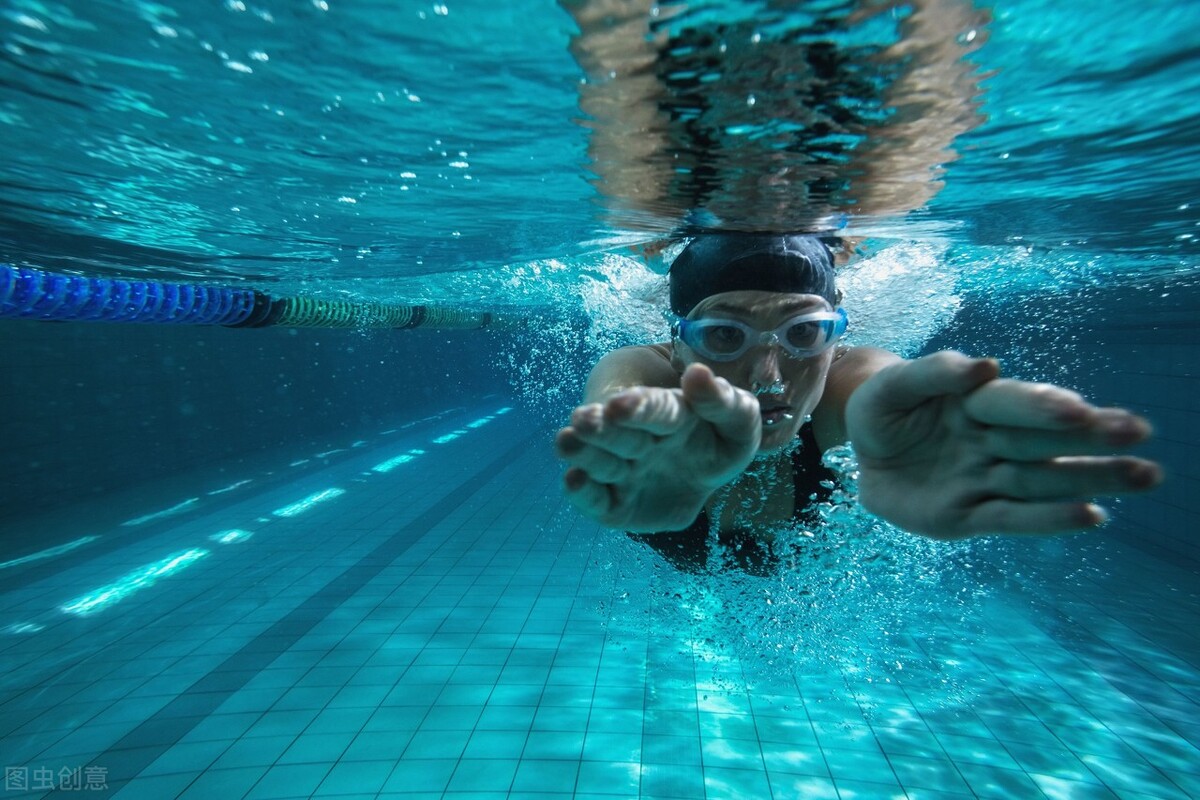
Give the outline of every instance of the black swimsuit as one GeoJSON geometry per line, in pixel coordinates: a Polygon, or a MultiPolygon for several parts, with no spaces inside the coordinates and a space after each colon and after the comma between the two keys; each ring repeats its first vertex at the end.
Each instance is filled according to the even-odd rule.
{"type": "MultiPolygon", "coordinates": [[[[815,525],[821,522],[814,505],[829,500],[836,477],[821,461],[822,456],[809,423],[801,427],[798,436],[801,445],[791,455],[796,507],[792,519],[803,525],[815,525]]],[[[630,537],[648,545],[679,570],[693,573],[705,571],[712,547],[709,515],[702,510],[696,520],[684,530],[644,534],[628,533],[630,537]]],[[[739,567],[753,574],[770,574],[778,559],[769,542],[756,538],[752,530],[720,531],[719,541],[739,567]]]]}

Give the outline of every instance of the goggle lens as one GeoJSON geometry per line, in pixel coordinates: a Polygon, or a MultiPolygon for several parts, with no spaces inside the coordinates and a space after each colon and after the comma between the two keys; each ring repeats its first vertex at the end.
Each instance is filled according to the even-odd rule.
{"type": "Polygon", "coordinates": [[[706,358],[717,361],[730,361],[739,357],[756,344],[777,344],[792,357],[800,359],[814,356],[824,351],[843,335],[847,326],[847,314],[840,308],[832,312],[822,312],[800,315],[787,321],[773,331],[762,331],[736,320],[713,319],[691,320],[681,319],[676,322],[676,334],[690,347],[706,358]]]}

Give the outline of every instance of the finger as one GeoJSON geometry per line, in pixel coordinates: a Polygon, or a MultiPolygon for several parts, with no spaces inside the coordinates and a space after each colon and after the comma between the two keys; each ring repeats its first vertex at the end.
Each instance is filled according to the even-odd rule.
{"type": "Polygon", "coordinates": [[[760,407],[755,397],[748,392],[737,389],[725,379],[716,377],[707,366],[696,364],[688,367],[681,379],[682,394],[690,408],[701,418],[711,423],[722,438],[734,441],[746,441],[760,437],[761,427],[760,407]]]}
{"type": "Polygon", "coordinates": [[[602,448],[578,440],[569,429],[563,429],[555,443],[559,456],[571,466],[581,469],[592,479],[606,484],[619,483],[630,478],[631,467],[628,460],[621,458],[602,448]]]}
{"type": "MultiPolygon", "coordinates": [[[[560,439],[557,444],[578,449],[587,444],[600,448],[620,458],[627,459],[637,459],[648,453],[656,438],[650,433],[630,427],[622,420],[609,418],[606,405],[593,404],[579,408],[572,414],[572,426],[563,431],[570,431],[576,442],[571,442],[560,439]]],[[[567,454],[560,453],[564,458],[567,454]]]]}
{"type": "Polygon", "coordinates": [[[1100,506],[1090,503],[1026,502],[1000,499],[981,502],[966,519],[967,535],[1012,534],[1046,534],[1078,532],[1100,525],[1108,519],[1108,513],[1100,506]]]}
{"type": "Polygon", "coordinates": [[[1056,459],[1050,462],[1035,464],[1003,462],[989,469],[989,485],[995,493],[1005,498],[1025,500],[1067,500],[1121,494],[1149,489],[1162,481],[1162,471],[1154,462],[1131,457],[1090,458],[1090,457],[1056,459]]]}
{"type": "Polygon", "coordinates": [[[591,479],[584,470],[572,466],[564,475],[564,484],[568,500],[587,516],[594,518],[600,517],[608,513],[612,507],[613,502],[610,488],[606,485],[591,479]]]}
{"type": "Polygon", "coordinates": [[[999,373],[999,363],[992,359],[973,359],[955,351],[944,351],[910,361],[902,362],[885,368],[875,375],[864,387],[871,386],[870,399],[884,414],[891,410],[915,408],[930,399],[944,395],[963,395],[996,378],[999,373]]]}
{"type": "Polygon", "coordinates": [[[1098,410],[1077,393],[1066,388],[1044,383],[1036,383],[1007,379],[997,379],[979,387],[964,400],[964,409],[969,417],[977,422],[988,425],[1014,426],[1050,430],[1068,429],[1090,424],[1098,410]]]}
{"type": "Polygon", "coordinates": [[[559,430],[555,437],[554,447],[557,456],[562,459],[569,459],[585,447],[588,444],[580,437],[575,429],[571,427],[567,427],[559,430]]]}
{"type": "Polygon", "coordinates": [[[1146,439],[1153,432],[1147,421],[1121,409],[1095,409],[1090,423],[1067,430],[1052,430],[1024,427],[994,427],[983,429],[983,451],[997,458],[1020,461],[1039,461],[1064,456],[1100,455],[1129,447],[1146,439]]]}
{"type": "Polygon", "coordinates": [[[603,418],[601,424],[605,427],[642,432],[651,436],[665,436],[682,431],[695,424],[695,416],[686,408],[680,391],[653,387],[636,387],[622,392],[609,399],[603,408],[603,418]]]}

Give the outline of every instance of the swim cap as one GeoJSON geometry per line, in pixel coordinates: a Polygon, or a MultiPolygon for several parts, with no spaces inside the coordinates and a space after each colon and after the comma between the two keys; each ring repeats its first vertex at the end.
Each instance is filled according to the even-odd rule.
{"type": "Polygon", "coordinates": [[[817,236],[794,234],[713,233],[701,235],[692,240],[673,262],[669,274],[671,310],[683,318],[703,299],[724,292],[747,290],[820,295],[836,307],[837,303],[832,253],[817,236]]]}

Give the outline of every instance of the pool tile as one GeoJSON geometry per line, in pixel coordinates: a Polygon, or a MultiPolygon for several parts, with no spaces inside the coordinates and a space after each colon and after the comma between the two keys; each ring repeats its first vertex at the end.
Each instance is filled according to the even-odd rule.
{"type": "MultiPolygon", "coordinates": [[[[541,691],[533,704],[544,706],[556,706],[576,708],[590,708],[592,704],[592,694],[593,690],[591,686],[561,685],[548,685],[541,691]]],[[[528,691],[536,687],[521,687],[528,691]]]]}
{"type": "Polygon", "coordinates": [[[387,732],[364,732],[354,737],[341,755],[341,759],[346,761],[369,760],[379,760],[387,758],[396,758],[402,754],[416,732],[412,731],[389,731],[387,732]]]}
{"type": "Polygon", "coordinates": [[[904,789],[897,783],[875,783],[863,781],[835,779],[834,783],[840,800],[908,800],[904,789]]]}
{"type": "MultiPolygon", "coordinates": [[[[252,739],[241,739],[234,742],[209,769],[235,769],[241,766],[270,766],[275,764],[276,760],[296,742],[302,741],[294,736],[258,736],[252,739]]],[[[324,760],[330,760],[329,753],[324,753],[324,760]]],[[[334,752],[334,760],[338,757],[334,752]]]]}
{"type": "Polygon", "coordinates": [[[757,739],[758,735],[753,718],[747,714],[736,715],[699,712],[699,724],[702,737],[706,738],[735,739],[757,739]]]}
{"type": "Polygon", "coordinates": [[[846,749],[862,749],[870,751],[879,748],[875,731],[865,723],[857,723],[848,721],[836,724],[825,722],[814,721],[812,725],[818,741],[823,748],[846,749]]]}
{"type": "Polygon", "coordinates": [[[635,762],[618,762],[582,761],[580,766],[576,791],[584,794],[588,793],[606,795],[635,795],[639,792],[641,771],[641,765],[635,762]]]}
{"type": "Polygon", "coordinates": [[[428,713],[428,707],[382,707],[361,727],[363,731],[377,732],[410,731],[417,729],[428,713]]]}
{"type": "Polygon", "coordinates": [[[677,710],[656,710],[648,710],[643,719],[643,729],[645,733],[649,733],[665,735],[692,735],[699,736],[700,730],[698,718],[695,711],[677,710]]]}
{"type": "Polygon", "coordinates": [[[890,784],[897,782],[897,778],[887,758],[877,747],[875,751],[861,750],[838,750],[823,748],[822,754],[831,775],[839,784],[843,780],[858,781],[871,783],[890,784]]]}
{"type": "Polygon", "coordinates": [[[1029,773],[1030,778],[1034,781],[1049,800],[1119,800],[1119,796],[1098,783],[1069,780],[1054,776],[1035,773],[1029,773]]]}
{"type": "Polygon", "coordinates": [[[1120,795],[1129,792],[1145,792],[1150,791],[1165,800],[1188,800],[1187,794],[1180,790],[1173,790],[1165,785],[1160,772],[1143,761],[1130,761],[1091,755],[1083,755],[1080,760],[1104,783],[1107,788],[1120,795]]]}
{"type": "Polygon", "coordinates": [[[978,797],[999,800],[1010,800],[1010,798],[1033,798],[1041,796],[1041,792],[1036,783],[1028,774],[1019,769],[1004,768],[989,764],[971,763],[958,763],[957,767],[971,789],[978,797]]]}
{"type": "Polygon", "coordinates": [[[182,800],[204,800],[216,797],[231,796],[241,797],[249,793],[267,773],[268,769],[260,767],[251,767],[225,770],[209,770],[200,774],[179,797],[182,800]]]}
{"type": "Polygon", "coordinates": [[[140,773],[140,775],[151,776],[179,773],[186,773],[194,777],[196,773],[208,768],[230,746],[230,742],[223,740],[215,741],[181,742],[168,749],[140,773]]]}
{"type": "Polygon", "coordinates": [[[952,761],[944,757],[935,759],[919,758],[909,756],[889,755],[888,760],[900,781],[906,788],[918,788],[938,791],[970,794],[970,790],[952,761]]]}
{"type": "Polygon", "coordinates": [[[569,796],[574,791],[580,767],[580,763],[563,760],[541,760],[525,758],[521,760],[517,768],[513,786],[514,792],[523,791],[543,793],[548,792],[561,792],[569,796]]]}
{"type": "Polygon", "coordinates": [[[767,774],[761,770],[739,769],[706,766],[703,771],[704,782],[706,797],[752,798],[768,797],[772,794],[767,774]]]}
{"type": "Polygon", "coordinates": [[[970,793],[957,792],[908,787],[906,793],[908,800],[976,800],[975,796],[970,793]]]}
{"type": "Polygon", "coordinates": [[[515,759],[519,758],[526,745],[526,734],[520,732],[506,731],[495,731],[477,730],[472,733],[463,754],[465,758],[479,759],[496,758],[515,759]]]}
{"type": "Polygon", "coordinates": [[[579,760],[582,756],[584,741],[584,733],[580,731],[573,732],[547,731],[534,731],[529,732],[522,757],[528,759],[556,759],[579,760]]]}
{"type": "MultiPolygon", "coordinates": [[[[170,797],[172,798],[180,796],[196,778],[194,773],[181,774],[160,775],[150,776],[139,776],[119,790],[109,796],[115,800],[144,800],[144,798],[170,797]]],[[[11,793],[13,798],[28,796],[23,794],[11,793]]],[[[247,798],[252,798],[256,795],[250,794],[247,798]]],[[[81,790],[87,792],[94,791],[89,789],[81,790]]]]}
{"type": "Polygon", "coordinates": [[[589,716],[587,724],[587,732],[604,732],[615,733],[642,732],[645,713],[640,709],[610,708],[599,708],[593,707],[589,716]]]}
{"type": "Polygon", "coordinates": [[[764,763],[769,771],[827,778],[831,777],[821,749],[815,746],[794,745],[766,742],[762,742],[761,747],[764,763]]]}
{"type": "Polygon", "coordinates": [[[943,748],[933,733],[927,730],[917,729],[874,728],[875,739],[879,746],[890,756],[894,754],[925,758],[937,756],[943,754],[943,748]]]}
{"type": "Polygon", "coordinates": [[[462,756],[471,732],[463,730],[423,730],[415,732],[404,751],[403,756],[404,760],[423,759],[457,759],[462,756]]]}
{"type": "Polygon", "coordinates": [[[586,707],[563,707],[543,706],[537,708],[531,724],[534,731],[576,731],[581,732],[589,728],[588,719],[591,711],[586,707]]]}
{"type": "Polygon", "coordinates": [[[405,759],[399,761],[383,787],[383,792],[444,792],[458,763],[456,759],[405,759]]]}
{"type": "Polygon", "coordinates": [[[1097,783],[1098,780],[1077,757],[1065,748],[1043,748],[1008,742],[1003,745],[1025,772],[1051,776],[1060,781],[1072,782],[1097,783]]]}
{"type": "Polygon", "coordinates": [[[512,759],[471,759],[463,758],[458,763],[447,788],[447,792],[487,792],[491,791],[506,792],[510,789],[517,769],[518,760],[512,759]]]}
{"type": "Polygon", "coordinates": [[[278,765],[270,768],[246,795],[246,800],[265,800],[272,798],[310,795],[314,793],[331,769],[331,764],[317,764],[278,765]]]}
{"type": "Polygon", "coordinates": [[[371,716],[382,700],[381,696],[360,707],[330,708],[322,711],[313,721],[305,731],[305,735],[314,734],[337,733],[357,733],[371,716]]]}
{"type": "Polygon", "coordinates": [[[493,689],[493,684],[462,684],[454,683],[446,686],[439,695],[436,702],[438,706],[463,706],[480,707],[487,703],[493,689]]]}
{"type": "Polygon", "coordinates": [[[492,730],[528,731],[534,719],[534,715],[537,711],[537,707],[515,706],[497,706],[487,705],[483,710],[476,725],[476,729],[492,730]]]}
{"type": "Polygon", "coordinates": [[[359,792],[376,793],[380,791],[396,766],[395,760],[342,762],[335,763],[330,771],[318,788],[316,795],[341,795],[359,792]]]}
{"type": "Polygon", "coordinates": [[[941,733],[936,735],[937,741],[956,764],[982,764],[1007,769],[1021,769],[1001,742],[991,738],[982,738],[941,733]]]}
{"type": "Polygon", "coordinates": [[[1172,770],[1165,770],[1163,771],[1167,778],[1171,780],[1173,784],[1192,797],[1200,797],[1200,765],[1196,765],[1192,772],[1183,772],[1172,770]]]}
{"type": "Polygon", "coordinates": [[[440,705],[430,708],[420,724],[420,730],[445,730],[468,731],[473,730],[479,722],[483,712],[483,707],[478,705],[440,705]]]}
{"type": "Polygon", "coordinates": [[[701,741],[703,765],[706,771],[711,767],[719,767],[743,770],[762,770],[764,762],[759,743],[756,739],[724,739],[708,737],[702,737],[701,741]]]}
{"type": "Polygon", "coordinates": [[[542,689],[536,686],[520,685],[503,686],[497,685],[493,689],[486,703],[491,706],[537,706],[542,700],[542,689]]]}
{"type": "Polygon", "coordinates": [[[652,734],[645,734],[642,738],[642,759],[644,763],[684,767],[699,767],[702,762],[701,742],[698,736],[675,736],[652,734]]]}
{"type": "Polygon", "coordinates": [[[589,729],[585,736],[583,755],[584,760],[624,762],[641,760],[642,733],[612,733],[596,732],[589,729]]]}

